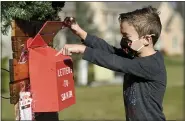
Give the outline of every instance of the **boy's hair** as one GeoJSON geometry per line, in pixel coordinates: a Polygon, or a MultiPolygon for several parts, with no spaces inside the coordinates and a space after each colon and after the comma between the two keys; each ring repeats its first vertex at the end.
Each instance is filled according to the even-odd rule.
{"type": "Polygon", "coordinates": [[[140,38],[141,37],[147,35],[155,34],[152,36],[153,46],[156,43],[160,35],[162,27],[159,15],[159,13],[156,8],[154,8],[150,6],[140,9],[137,9],[134,11],[126,13],[121,13],[118,19],[119,19],[120,22],[124,22],[125,21],[127,22],[135,28],[140,38]]]}

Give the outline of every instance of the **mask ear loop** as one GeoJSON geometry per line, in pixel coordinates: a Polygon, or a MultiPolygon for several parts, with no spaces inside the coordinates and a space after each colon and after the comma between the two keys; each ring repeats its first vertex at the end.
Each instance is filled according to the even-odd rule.
{"type": "MultiPolygon", "coordinates": [[[[145,46],[143,45],[138,49],[136,51],[138,51],[141,49],[145,46]]],[[[133,42],[138,40],[133,40],[133,42]]],[[[139,40],[139,39],[138,39],[139,40]]]]}
{"type": "Polygon", "coordinates": [[[155,36],[155,34],[151,34],[150,36],[155,36]]]}
{"type": "Polygon", "coordinates": [[[143,45],[138,49],[136,50],[138,51],[144,47],[144,45],[143,45]]]}

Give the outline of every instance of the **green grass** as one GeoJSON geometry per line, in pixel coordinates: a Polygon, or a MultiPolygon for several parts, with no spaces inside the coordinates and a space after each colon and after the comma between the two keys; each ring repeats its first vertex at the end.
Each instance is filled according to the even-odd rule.
{"type": "MultiPolygon", "coordinates": [[[[122,85],[117,85],[119,86],[112,86],[90,87],[76,87],[76,104],[60,112],[60,116],[59,114],[60,119],[110,119],[114,120],[116,119],[120,119],[124,120],[125,118],[124,107],[122,95],[122,85]]],[[[172,57],[174,58],[165,57],[165,61],[167,69],[168,74],[167,89],[165,95],[163,104],[164,112],[166,116],[167,120],[181,120],[183,119],[184,109],[184,103],[183,99],[184,99],[183,95],[184,90],[183,85],[183,62],[181,57],[172,57]]],[[[2,119],[14,119],[14,116],[13,105],[10,104],[8,100],[2,100],[2,119]]],[[[2,95],[8,95],[8,93],[6,93],[2,95]]]]}

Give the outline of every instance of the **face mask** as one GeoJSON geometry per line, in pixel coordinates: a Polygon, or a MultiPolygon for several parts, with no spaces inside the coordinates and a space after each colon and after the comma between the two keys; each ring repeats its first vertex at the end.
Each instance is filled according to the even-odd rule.
{"type": "Polygon", "coordinates": [[[130,49],[131,48],[133,50],[137,51],[137,52],[143,48],[145,46],[138,40],[133,40],[131,43],[130,49]]]}
{"type": "Polygon", "coordinates": [[[120,44],[123,50],[129,57],[134,58],[136,56],[137,56],[139,50],[140,50],[145,46],[138,40],[134,40],[132,41],[128,39],[124,38],[122,38],[120,44]]]}

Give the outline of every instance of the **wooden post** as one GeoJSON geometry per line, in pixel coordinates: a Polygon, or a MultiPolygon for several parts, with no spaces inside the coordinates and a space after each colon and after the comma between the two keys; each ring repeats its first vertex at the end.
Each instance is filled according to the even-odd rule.
{"type": "MultiPolygon", "coordinates": [[[[23,91],[29,90],[29,77],[28,62],[27,62],[23,64],[18,64],[19,58],[20,58],[23,47],[24,47],[23,44],[25,44],[28,38],[33,37],[37,34],[41,27],[43,26],[44,22],[33,21],[15,20],[13,21],[12,22],[12,30],[11,34],[13,57],[13,61],[11,58],[10,63],[10,103],[15,105],[15,114],[16,116],[18,112],[19,113],[17,109],[18,107],[19,96],[19,92],[22,90],[23,91]]],[[[57,121],[59,120],[58,116],[58,112],[37,112],[39,113],[35,113],[35,120],[38,121],[57,121]]],[[[49,46],[53,46],[52,42],[51,44],[50,42],[49,46]]]]}

